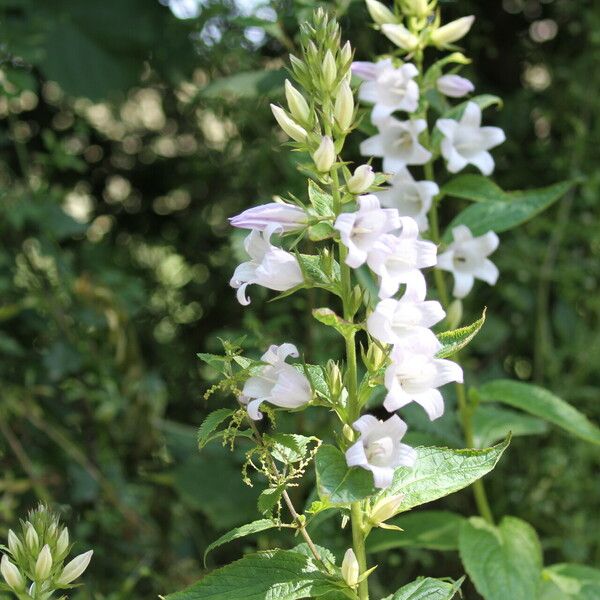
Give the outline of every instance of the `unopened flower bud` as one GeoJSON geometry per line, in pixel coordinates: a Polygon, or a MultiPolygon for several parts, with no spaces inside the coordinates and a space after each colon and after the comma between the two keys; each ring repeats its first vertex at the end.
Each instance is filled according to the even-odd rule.
{"type": "Polygon", "coordinates": [[[10,561],[5,554],[0,562],[0,571],[3,577],[10,588],[16,591],[22,591],[25,586],[25,581],[18,568],[10,561]]]}
{"type": "Polygon", "coordinates": [[[386,354],[378,344],[374,343],[370,343],[365,354],[363,351],[363,358],[365,365],[370,372],[375,373],[381,369],[385,364],[387,358],[386,354]]]}
{"type": "Polygon", "coordinates": [[[378,525],[386,521],[396,515],[404,497],[401,493],[390,498],[385,498],[378,500],[371,510],[369,518],[373,524],[378,525]]]}
{"type": "Polygon", "coordinates": [[[336,156],[335,149],[332,139],[328,136],[323,136],[320,144],[317,150],[312,155],[315,165],[320,172],[328,172],[334,164],[336,156]]]}
{"type": "Polygon", "coordinates": [[[434,31],[431,35],[431,39],[434,44],[439,47],[445,46],[459,40],[468,33],[474,21],[475,17],[472,15],[460,18],[445,25],[434,31]]]}
{"type": "Polygon", "coordinates": [[[352,123],[354,112],[354,98],[353,93],[347,81],[343,81],[339,88],[335,102],[334,114],[337,122],[342,131],[346,131],[352,123]]]}
{"type": "Polygon", "coordinates": [[[27,546],[31,551],[36,552],[38,548],[39,544],[39,538],[37,533],[35,529],[32,524],[28,522],[26,525],[26,529],[25,540],[27,546]]]}
{"type": "Polygon", "coordinates": [[[303,95],[286,79],[285,82],[285,93],[290,113],[297,120],[303,122],[308,122],[310,117],[310,109],[303,95]]]}
{"type": "Polygon", "coordinates": [[[353,194],[361,194],[365,192],[370,188],[374,181],[375,175],[371,166],[365,164],[356,168],[353,174],[347,182],[348,191],[353,194]]]}
{"type": "Polygon", "coordinates": [[[271,109],[275,118],[283,131],[294,140],[298,142],[303,142],[306,140],[307,134],[306,130],[291,119],[281,107],[271,104],[271,109]]]}
{"type": "Polygon", "coordinates": [[[405,11],[407,15],[415,16],[420,18],[424,18],[428,16],[431,12],[430,8],[428,4],[428,0],[404,0],[403,5],[405,11]]]}
{"type": "Polygon", "coordinates": [[[52,557],[51,553],[50,548],[46,543],[40,552],[35,565],[35,576],[36,580],[42,581],[48,578],[50,574],[52,567],[52,557]]]}
{"type": "Polygon", "coordinates": [[[449,74],[439,77],[436,83],[436,86],[439,92],[449,97],[459,98],[471,93],[474,89],[473,83],[467,79],[454,74],[449,74]]]}
{"type": "Polygon", "coordinates": [[[325,85],[328,89],[332,89],[337,77],[337,68],[334,57],[330,50],[327,51],[323,60],[322,71],[325,85]]]}
{"type": "Polygon", "coordinates": [[[341,57],[342,64],[346,65],[352,58],[352,48],[349,41],[347,41],[341,49],[340,54],[340,59],[341,57]]]}
{"type": "Polygon", "coordinates": [[[64,568],[60,576],[56,582],[59,586],[67,585],[82,575],[88,566],[91,560],[93,553],[93,549],[77,556],[68,563],[64,568]]]}
{"type": "Polygon", "coordinates": [[[350,548],[345,553],[341,568],[342,575],[344,580],[348,586],[353,588],[357,585],[360,574],[360,568],[354,551],[350,548]]]}
{"type": "Polygon", "coordinates": [[[398,19],[396,17],[386,6],[377,0],[366,0],[367,9],[371,17],[376,24],[381,25],[393,23],[396,23],[398,19]]]}
{"type": "Polygon", "coordinates": [[[354,442],[354,431],[350,425],[346,424],[342,427],[342,432],[344,436],[348,441],[353,442],[354,442]]]}
{"type": "Polygon", "coordinates": [[[447,310],[446,322],[449,329],[455,329],[459,327],[462,320],[463,312],[463,308],[462,301],[459,297],[451,302],[447,310]]]}
{"type": "Polygon", "coordinates": [[[48,527],[46,531],[46,539],[52,538],[56,535],[57,529],[57,524],[54,520],[48,527]]]}
{"type": "Polygon", "coordinates": [[[399,47],[407,51],[413,51],[418,45],[419,39],[401,24],[385,24],[381,26],[381,30],[386,37],[399,47]]]}
{"type": "Polygon", "coordinates": [[[67,528],[65,527],[62,531],[57,541],[56,548],[57,555],[61,555],[66,552],[69,544],[69,533],[67,528]]]}
{"type": "Polygon", "coordinates": [[[343,379],[341,371],[337,363],[330,359],[327,363],[327,380],[329,389],[332,397],[335,401],[340,396],[343,388],[343,379]]]}
{"type": "Polygon", "coordinates": [[[8,534],[8,547],[13,557],[22,551],[23,547],[21,542],[17,536],[13,531],[14,530],[9,529],[8,534]]]}

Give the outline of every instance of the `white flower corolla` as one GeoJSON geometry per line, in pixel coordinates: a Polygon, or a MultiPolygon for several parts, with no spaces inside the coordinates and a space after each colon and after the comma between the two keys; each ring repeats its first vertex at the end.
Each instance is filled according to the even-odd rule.
{"type": "Polygon", "coordinates": [[[431,420],[440,417],[444,411],[444,403],[442,395],[437,388],[452,381],[463,382],[463,373],[461,367],[452,361],[436,358],[431,353],[427,341],[420,345],[416,339],[414,345],[409,349],[398,346],[394,347],[391,354],[391,363],[386,370],[384,381],[388,392],[383,405],[390,413],[414,401],[423,407],[431,420]]]}
{"type": "Polygon", "coordinates": [[[398,235],[390,234],[381,235],[368,252],[367,263],[371,270],[379,276],[380,282],[379,297],[383,299],[391,297],[397,293],[401,284],[405,284],[410,297],[419,300],[424,300],[426,293],[426,286],[425,279],[420,269],[436,265],[437,246],[431,242],[418,239],[418,227],[414,219],[407,217],[401,217],[401,230],[398,235]]]}
{"type": "Polygon", "coordinates": [[[457,298],[465,298],[473,287],[475,278],[485,281],[490,285],[494,285],[498,279],[499,271],[492,261],[486,258],[496,250],[499,244],[499,239],[495,232],[490,231],[480,237],[474,237],[468,227],[464,225],[460,225],[452,229],[454,241],[449,245],[447,250],[438,257],[438,268],[452,272],[454,279],[453,295],[457,298]]]}
{"type": "Polygon", "coordinates": [[[339,231],[342,243],[348,248],[348,254],[346,260],[346,264],[353,268],[357,268],[366,262],[369,251],[381,236],[400,227],[401,221],[396,209],[382,209],[376,195],[363,195],[358,198],[359,210],[352,213],[343,213],[337,217],[333,228],[339,231]]]}
{"type": "Polygon", "coordinates": [[[93,554],[93,550],[90,550],[77,556],[70,561],[64,568],[60,576],[56,581],[56,585],[63,586],[68,585],[83,574],[89,565],[93,554]]]}
{"type": "Polygon", "coordinates": [[[362,155],[368,156],[383,157],[383,171],[394,173],[408,165],[421,165],[427,163],[431,157],[431,153],[419,143],[419,136],[427,127],[426,121],[421,119],[402,121],[390,116],[377,123],[379,133],[363,141],[360,145],[360,151],[362,155]]]}
{"type": "Polygon", "coordinates": [[[488,150],[504,142],[506,138],[503,130],[497,127],[481,127],[481,109],[475,102],[469,102],[460,120],[446,119],[438,119],[436,126],[444,136],[441,143],[441,152],[447,163],[448,172],[455,173],[460,171],[469,164],[476,166],[484,175],[490,175],[494,169],[494,161],[488,150]]]}
{"type": "Polygon", "coordinates": [[[335,119],[342,131],[348,130],[352,123],[354,112],[354,95],[347,81],[343,81],[338,89],[335,102],[334,113],[335,119]]]}
{"type": "Polygon", "coordinates": [[[367,320],[367,329],[371,336],[383,343],[397,345],[410,348],[416,343],[429,346],[432,353],[438,352],[441,346],[434,333],[429,329],[445,317],[445,313],[440,303],[436,301],[423,301],[415,300],[408,295],[404,295],[400,300],[389,298],[379,301],[367,320]]]}
{"type": "Polygon", "coordinates": [[[69,542],[69,533],[67,528],[65,527],[62,531],[57,541],[56,548],[56,553],[59,557],[68,550],[69,542]]]}
{"type": "Polygon", "coordinates": [[[257,284],[276,291],[285,291],[303,283],[302,272],[295,256],[271,244],[269,240],[273,229],[268,228],[262,233],[254,229],[244,241],[244,248],[252,260],[240,264],[235,270],[229,285],[237,290],[238,301],[243,305],[247,305],[251,302],[246,296],[246,289],[249,284],[257,284]]]}
{"type": "Polygon", "coordinates": [[[416,459],[416,453],[414,449],[400,442],[407,429],[406,425],[396,414],[385,421],[381,421],[371,415],[364,415],[353,423],[353,428],[360,433],[359,440],[346,451],[346,461],[349,467],[357,466],[372,472],[375,486],[379,488],[386,488],[391,484],[395,469],[400,466],[412,467],[416,459]]]}
{"type": "Polygon", "coordinates": [[[391,59],[386,59],[373,64],[373,69],[363,68],[354,69],[355,74],[364,79],[359,90],[359,99],[374,104],[371,116],[372,122],[376,124],[398,110],[409,112],[413,112],[418,109],[419,95],[419,87],[414,78],[419,74],[417,69],[412,63],[406,63],[396,69],[391,59]],[[361,73],[368,73],[368,77],[361,77],[361,73]]]}
{"type": "Polygon", "coordinates": [[[52,567],[53,562],[51,553],[49,545],[45,544],[40,552],[36,561],[35,566],[34,572],[36,580],[44,580],[48,578],[50,574],[52,567]]]}
{"type": "Polygon", "coordinates": [[[377,0],[366,0],[367,9],[374,22],[379,25],[397,22],[397,18],[386,6],[377,0]]]}
{"type": "Polygon", "coordinates": [[[8,586],[15,591],[22,591],[25,586],[25,581],[16,565],[10,561],[7,555],[3,555],[0,564],[0,571],[8,586]]]}
{"type": "Polygon", "coordinates": [[[443,47],[454,42],[459,40],[467,34],[471,28],[475,19],[476,18],[472,15],[460,18],[445,25],[435,30],[431,35],[431,39],[436,46],[443,47]]]}
{"type": "Polygon", "coordinates": [[[304,97],[291,83],[287,78],[285,81],[285,92],[286,98],[291,115],[297,120],[301,122],[308,122],[310,118],[310,109],[304,97]]]}
{"type": "Polygon", "coordinates": [[[429,226],[427,215],[431,208],[433,199],[439,192],[439,186],[433,181],[415,181],[407,168],[401,168],[390,181],[391,187],[376,193],[382,205],[388,208],[396,208],[401,216],[408,216],[414,218],[421,232],[426,231],[429,226]]]}
{"type": "Polygon", "coordinates": [[[355,587],[358,583],[360,572],[360,568],[355,554],[352,548],[349,548],[345,553],[341,568],[342,577],[349,587],[355,587]]]}
{"type": "Polygon", "coordinates": [[[312,156],[313,160],[318,171],[323,172],[328,172],[332,167],[335,161],[336,155],[334,144],[332,138],[328,136],[323,136],[319,146],[312,156]]]}
{"type": "Polygon", "coordinates": [[[281,107],[271,104],[270,106],[274,116],[281,128],[289,137],[298,142],[304,142],[308,135],[305,129],[299,125],[291,118],[287,114],[281,107]]]}
{"type": "Polygon", "coordinates": [[[399,47],[410,52],[416,48],[419,44],[419,38],[413,34],[405,27],[401,24],[391,24],[387,23],[381,25],[381,31],[387,38],[399,47]]]}
{"type": "Polygon", "coordinates": [[[307,223],[307,216],[303,209],[293,205],[276,202],[269,203],[250,208],[235,216],[229,219],[231,225],[238,228],[247,229],[252,229],[263,231],[270,227],[275,227],[278,231],[285,232],[295,231],[303,228],[307,223]]]}
{"type": "Polygon", "coordinates": [[[456,74],[448,74],[442,76],[437,79],[436,86],[439,92],[449,97],[460,98],[474,91],[475,87],[471,81],[456,74]]]}
{"type": "Polygon", "coordinates": [[[348,191],[349,191],[353,194],[359,194],[363,193],[369,189],[375,180],[375,173],[370,165],[364,164],[356,168],[352,176],[348,179],[347,184],[348,191]]]}
{"type": "Polygon", "coordinates": [[[264,402],[268,402],[278,407],[291,409],[298,408],[310,402],[312,395],[310,384],[307,378],[293,366],[285,362],[288,355],[297,358],[299,354],[297,349],[292,343],[284,343],[279,346],[271,345],[261,358],[262,362],[267,363],[258,374],[251,377],[245,382],[242,392],[241,402],[247,405],[249,417],[257,421],[263,417],[258,408],[264,402]]]}

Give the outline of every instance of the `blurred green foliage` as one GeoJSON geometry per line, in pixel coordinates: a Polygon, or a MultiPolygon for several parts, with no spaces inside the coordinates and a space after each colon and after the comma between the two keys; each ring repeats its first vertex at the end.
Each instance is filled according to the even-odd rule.
{"type": "MultiPolygon", "coordinates": [[[[80,598],[117,599],[154,597],[198,578],[203,550],[221,531],[252,519],[259,489],[244,487],[239,475],[241,457],[216,444],[197,454],[194,431],[208,408],[202,394],[214,373],[198,364],[195,353],[219,349],[218,337],[246,335],[245,346],[256,353],[272,342],[295,341],[314,362],[337,356],[337,341],[308,326],[306,304],[318,306],[319,298],[299,296],[268,304],[264,290],[252,289],[253,312],[240,308],[227,282],[240,257],[242,234],[230,230],[226,220],[243,208],[285,193],[304,194],[303,180],[272,121],[268,101],[281,101],[286,54],[293,49],[298,25],[316,5],[311,1],[256,3],[174,1],[126,0],[101,2],[4,0],[0,1],[0,233],[0,382],[3,392],[0,407],[0,536],[40,498],[60,508],[75,540],[96,551],[80,598]]],[[[541,383],[599,422],[600,350],[600,230],[598,220],[600,144],[599,97],[600,12],[592,0],[504,0],[500,2],[443,2],[448,18],[473,12],[478,22],[465,44],[475,63],[466,70],[480,89],[504,97],[504,108],[490,117],[507,132],[508,141],[497,153],[496,180],[506,189],[537,187],[575,177],[579,188],[542,216],[506,236],[496,256],[502,275],[496,288],[479,287],[470,299],[465,322],[476,319],[483,304],[488,306],[486,329],[475,340],[467,367],[471,382],[502,376],[541,383]]],[[[543,538],[548,563],[563,561],[600,563],[598,450],[554,430],[545,436],[516,441],[487,484],[496,514],[512,513],[533,523],[543,538]]],[[[457,556],[423,549],[383,553],[377,577],[399,584],[420,574],[460,576],[457,556]]],[[[363,60],[386,50],[385,40],[369,28],[362,1],[326,5],[341,16],[344,32],[363,60]]],[[[472,514],[471,496],[464,492],[433,507],[472,514]]],[[[239,556],[250,541],[213,552],[211,566],[239,556]]],[[[316,541],[325,542],[336,523],[325,518],[314,523],[316,541]]],[[[452,414],[444,418],[446,440],[457,434],[452,414]]],[[[257,543],[265,548],[276,534],[262,534],[257,543]]],[[[323,427],[309,412],[304,417],[311,428],[323,427]]],[[[447,207],[446,223],[457,208],[447,207]]],[[[211,409],[224,400],[210,398],[211,409]]]]}

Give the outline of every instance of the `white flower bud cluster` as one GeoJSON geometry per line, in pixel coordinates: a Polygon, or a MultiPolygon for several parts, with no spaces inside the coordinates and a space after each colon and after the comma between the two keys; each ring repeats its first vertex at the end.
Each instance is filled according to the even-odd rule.
{"type": "Polygon", "coordinates": [[[28,515],[28,520],[24,522],[20,534],[10,529],[8,535],[8,552],[2,556],[0,563],[0,572],[9,588],[23,598],[29,597],[34,598],[42,597],[50,598],[55,591],[68,588],[85,571],[91,560],[93,551],[88,551],[77,556],[64,566],[64,562],[71,548],[69,541],[68,529],[60,525],[57,517],[41,504],[28,515]],[[28,575],[33,580],[28,583],[28,575]]]}

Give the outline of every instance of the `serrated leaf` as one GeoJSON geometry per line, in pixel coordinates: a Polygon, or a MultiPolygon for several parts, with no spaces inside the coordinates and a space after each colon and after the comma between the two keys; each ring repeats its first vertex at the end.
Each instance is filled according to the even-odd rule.
{"type": "Polygon", "coordinates": [[[489,405],[479,405],[473,415],[472,421],[475,446],[479,448],[487,447],[506,437],[509,433],[515,436],[537,435],[547,433],[548,425],[540,419],[514,411],[489,405]]]}
{"type": "Polygon", "coordinates": [[[260,513],[266,516],[271,515],[275,507],[281,498],[286,486],[281,485],[274,488],[269,488],[263,491],[260,495],[257,502],[257,507],[260,513]]]}
{"type": "Polygon", "coordinates": [[[373,483],[373,477],[371,473],[361,468],[348,468],[344,454],[340,450],[330,445],[323,445],[318,451],[315,458],[315,465],[317,477],[317,488],[320,498],[328,502],[332,505],[345,505],[365,498],[376,492],[373,483]]]}
{"type": "Polygon", "coordinates": [[[493,469],[510,442],[509,437],[501,443],[491,448],[480,450],[467,449],[463,450],[456,450],[433,447],[416,447],[417,459],[414,468],[402,467],[396,469],[392,484],[376,497],[376,501],[399,495],[403,496],[397,512],[399,513],[448,495],[466,487],[493,469]]]}
{"type": "Polygon", "coordinates": [[[458,538],[460,526],[466,519],[461,515],[447,511],[415,511],[389,520],[385,523],[400,527],[403,531],[399,532],[382,529],[374,529],[367,540],[367,552],[384,552],[392,549],[409,547],[422,548],[433,550],[450,551],[458,549],[458,538]]]}
{"type": "Polygon", "coordinates": [[[597,600],[600,596],[600,569],[578,564],[562,563],[546,567],[542,574],[544,581],[539,600],[597,600]]]}
{"type": "Polygon", "coordinates": [[[473,204],[457,215],[448,226],[443,236],[443,241],[449,243],[452,239],[452,229],[458,225],[466,225],[476,237],[490,231],[501,232],[509,230],[526,222],[559,200],[574,185],[569,180],[545,188],[505,193],[505,200],[489,202],[480,202],[473,204]]]}
{"type": "Polygon", "coordinates": [[[436,356],[440,358],[446,358],[455,354],[469,343],[480,330],[485,322],[486,311],[484,310],[481,318],[469,325],[453,330],[444,332],[437,335],[438,339],[442,345],[436,356]]]}
{"type": "Polygon", "coordinates": [[[427,577],[417,579],[417,580],[403,587],[394,594],[385,600],[449,600],[454,597],[460,586],[460,581],[455,584],[438,579],[427,577]]]}
{"type": "Polygon", "coordinates": [[[212,435],[223,422],[234,414],[236,412],[231,409],[222,408],[210,413],[205,419],[199,428],[197,438],[198,445],[199,449],[203,449],[211,439],[212,435]]]}
{"type": "Polygon", "coordinates": [[[276,433],[278,434],[266,435],[263,436],[264,440],[268,443],[272,456],[277,460],[283,463],[288,464],[299,462],[305,458],[309,450],[311,444],[320,443],[319,439],[313,436],[308,437],[296,434],[286,434],[276,433]]]}
{"type": "Polygon", "coordinates": [[[486,600],[531,600],[536,598],[541,580],[542,566],[542,552],[538,537],[534,529],[527,523],[517,518],[508,516],[503,518],[499,526],[493,526],[480,517],[471,518],[461,526],[459,537],[459,550],[461,559],[466,570],[477,590],[486,600]]]}
{"type": "Polygon", "coordinates": [[[333,200],[331,194],[324,191],[312,180],[309,180],[308,185],[308,195],[312,206],[319,216],[334,216],[333,209],[333,200]]]}
{"type": "Polygon", "coordinates": [[[481,401],[503,403],[522,410],[556,425],[576,436],[591,443],[600,444],[600,428],[580,412],[568,403],[544,388],[535,385],[506,379],[489,381],[481,386],[477,392],[481,401]]]}
{"type": "Polygon", "coordinates": [[[306,375],[310,382],[313,391],[324,398],[329,398],[329,389],[322,366],[320,365],[305,364],[303,365],[294,365],[302,372],[306,375]]]}
{"type": "Polygon", "coordinates": [[[334,311],[328,308],[317,308],[312,311],[313,316],[317,321],[334,329],[344,337],[346,337],[359,328],[358,326],[345,320],[337,315],[334,311]]]}
{"type": "Polygon", "coordinates": [[[282,550],[272,550],[249,555],[209,574],[185,590],[168,595],[165,600],[232,600],[236,599],[253,600],[296,600],[322,596],[331,592],[335,589],[332,578],[319,571],[312,559],[299,553],[282,550]]]}
{"type": "Polygon", "coordinates": [[[321,256],[301,254],[296,254],[300,266],[304,277],[307,284],[325,288],[337,294],[339,291],[335,282],[339,281],[340,273],[339,265],[335,260],[331,259],[331,273],[325,264],[325,259],[321,256]]]}
{"type": "Polygon", "coordinates": [[[441,195],[478,202],[505,202],[510,201],[510,196],[488,177],[476,174],[464,174],[452,179],[441,188],[441,195]]]}
{"type": "Polygon", "coordinates": [[[280,526],[277,522],[271,519],[262,519],[233,529],[229,531],[210,544],[206,549],[204,553],[204,561],[206,564],[206,559],[209,553],[216,548],[227,543],[240,538],[280,526]]]}
{"type": "Polygon", "coordinates": [[[335,235],[335,231],[333,227],[329,222],[324,221],[311,226],[308,229],[308,236],[311,241],[322,241],[330,238],[335,235]]]}

